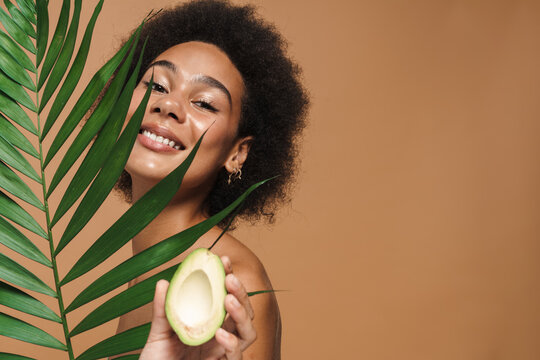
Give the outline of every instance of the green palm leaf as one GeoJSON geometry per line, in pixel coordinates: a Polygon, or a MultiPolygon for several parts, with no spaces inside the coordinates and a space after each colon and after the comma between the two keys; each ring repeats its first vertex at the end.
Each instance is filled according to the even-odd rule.
{"type": "Polygon", "coordinates": [[[36,18],[35,7],[33,3],[29,1],[25,0],[16,0],[17,5],[18,5],[21,12],[25,17],[28,21],[29,21],[34,25],[36,25],[36,18]]]}
{"type": "Polygon", "coordinates": [[[36,207],[41,210],[44,210],[43,204],[40,201],[28,186],[9,167],[0,161],[0,188],[1,188],[14,195],[24,201],[36,207]]]}
{"type": "Polygon", "coordinates": [[[148,336],[150,329],[150,324],[145,324],[140,326],[139,326],[118,334],[101,342],[90,348],[80,355],[76,360],[93,360],[115,355],[142,348],[148,336]]]}
{"type": "Polygon", "coordinates": [[[39,66],[42,60],[46,50],[47,40],[48,42],[49,25],[48,8],[47,10],[48,1],[42,0],[36,0],[37,6],[36,5],[37,19],[37,46],[38,48],[36,56],[36,66],[39,66]]]}
{"type": "Polygon", "coordinates": [[[26,342],[47,347],[63,350],[67,350],[66,346],[59,341],[58,340],[42,330],[32,325],[8,315],[0,312],[0,335],[6,336],[26,342]]]}
{"type": "Polygon", "coordinates": [[[11,166],[36,182],[41,183],[41,179],[29,163],[8,141],[3,138],[5,137],[0,137],[0,160],[5,163],[11,166]]]}
{"type": "Polygon", "coordinates": [[[0,278],[13,284],[33,291],[54,297],[56,297],[56,293],[41,280],[25,268],[8,257],[0,253],[0,278]]]}
{"type": "Polygon", "coordinates": [[[26,137],[8,120],[4,116],[0,115],[0,137],[4,138],[7,141],[12,145],[32,156],[39,159],[39,155],[37,151],[26,137]]]}
{"type": "MultiPolygon", "coordinates": [[[[38,89],[40,89],[49,75],[57,59],[65,39],[65,37],[69,20],[70,4],[70,0],[63,0],[61,11],[55,32],[52,40],[43,63],[42,69],[40,73],[39,80],[38,89]]],[[[42,39],[41,41],[43,42],[46,40],[42,39]]],[[[42,48],[38,46],[40,49],[42,48]]]]}
{"type": "Polygon", "coordinates": [[[31,23],[22,13],[15,5],[8,0],[4,0],[4,3],[10,14],[15,23],[19,25],[24,31],[28,35],[35,39],[37,36],[36,31],[33,27],[31,23]]]}
{"type": "MultiPolygon", "coordinates": [[[[74,50],[77,33],[78,31],[79,21],[82,5],[82,0],[75,0],[75,8],[71,23],[64,43],[56,64],[53,69],[43,92],[41,105],[40,109],[42,109],[50,99],[53,93],[56,89],[64,75],[69,65],[74,50]]],[[[38,30],[39,28],[39,11],[38,13],[38,30]]],[[[45,1],[43,0],[39,0],[38,3],[39,6],[39,1],[45,1]]],[[[46,42],[46,38],[42,41],[46,42]]],[[[39,37],[38,39],[38,45],[39,43],[39,37]]]]}
{"type": "Polygon", "coordinates": [[[164,279],[169,281],[172,277],[177,269],[177,264],[131,287],[110,299],[100,306],[87,316],[71,331],[70,336],[74,336],[116,318],[152,301],[154,296],[154,291],[156,284],[159,280],[164,279]]]}
{"type": "Polygon", "coordinates": [[[6,218],[16,223],[42,237],[48,240],[48,236],[46,232],[42,229],[36,220],[25,210],[8,196],[0,191],[0,214],[6,218]]]}
{"type": "MultiPolygon", "coordinates": [[[[63,0],[55,31],[49,44],[49,0],[4,0],[5,10],[0,9],[0,20],[5,30],[0,31],[0,244],[29,259],[43,265],[44,271],[51,271],[55,282],[51,286],[25,267],[0,251],[0,304],[20,312],[61,324],[65,341],[61,342],[37,327],[11,315],[0,313],[0,335],[66,352],[66,358],[75,359],[71,337],[103,324],[152,301],[155,285],[159,279],[172,277],[177,266],[168,268],[109,299],[87,316],[70,331],[66,318],[67,313],[104,295],[131,280],[169,261],[193,245],[202,235],[240,207],[247,196],[264,182],[255,184],[227,208],[199,224],[166,239],[125,261],[84,288],[66,309],[61,288],[100,264],[136,235],[162,211],[177,191],[203,139],[204,133],[184,162],[140,199],[127,211],[79,258],[61,281],[57,264],[63,248],[71,242],[93,217],[111,191],[127,160],[139,131],[151,91],[151,84],[143,99],[124,129],[125,121],[142,64],[141,54],[134,70],[130,70],[141,32],[142,24],[116,54],[94,75],[69,113],[63,110],[80,81],[87,60],[94,29],[103,5],[102,0],[95,7],[78,48],[76,46],[83,0],[63,0]],[[51,219],[49,196],[88,147],[88,151],[66,191],[60,195],[61,200],[51,219]],[[57,246],[53,238],[52,228],[82,196],[81,201],[71,216],[57,246]],[[53,172],[50,184],[45,178],[45,168],[64,146],[68,149],[53,172]],[[59,314],[31,295],[32,291],[52,297],[58,301],[59,314]],[[43,140],[60,117],[63,121],[49,148],[45,150],[43,140]],[[33,242],[38,236],[49,242],[50,254],[45,255],[33,242]],[[67,140],[81,122],[83,127],[70,145],[67,140]],[[87,119],[83,120],[99,96],[98,104],[87,119]],[[39,160],[39,168],[28,160],[28,155],[39,160]],[[41,187],[39,195],[33,190],[36,183],[41,187]],[[34,218],[26,207],[40,214],[34,218]]],[[[113,336],[85,350],[77,359],[96,359],[143,348],[151,325],[146,324],[113,336]]],[[[22,355],[1,352],[0,359],[30,359],[22,355]]],[[[126,355],[120,359],[136,359],[139,355],[126,355]]]]}
{"type": "Polygon", "coordinates": [[[15,101],[32,111],[37,111],[36,107],[29,95],[23,88],[23,87],[14,81],[9,78],[3,71],[0,71],[0,90],[11,98],[15,101]]]}
{"type": "Polygon", "coordinates": [[[18,289],[10,285],[0,281],[0,304],[25,313],[56,322],[61,323],[61,318],[45,305],[33,297],[18,289]]]}
{"type": "Polygon", "coordinates": [[[5,353],[1,352],[3,353],[0,353],[0,360],[33,360],[35,359],[31,358],[24,356],[13,354],[5,353]]]}
{"type": "Polygon", "coordinates": [[[9,36],[4,33],[0,31],[0,47],[6,50],[6,52],[12,55],[12,57],[16,59],[18,63],[28,70],[36,73],[36,68],[35,66],[26,54],[25,51],[20,48],[9,36]]]}
{"type": "Polygon", "coordinates": [[[35,91],[36,87],[31,78],[22,65],[18,63],[16,59],[5,50],[4,48],[0,47],[0,69],[10,78],[17,83],[24,86],[31,91],[35,91]]]}
{"type": "Polygon", "coordinates": [[[21,45],[30,52],[34,54],[36,53],[36,48],[28,36],[12,18],[2,9],[0,9],[0,21],[4,26],[7,31],[12,37],[15,41],[21,45]]]}
{"type": "Polygon", "coordinates": [[[1,91],[0,92],[0,109],[3,114],[33,134],[37,136],[38,131],[26,112],[14,101],[1,91]]]}
{"type": "Polygon", "coordinates": [[[16,228],[0,216],[0,243],[26,257],[48,267],[52,267],[50,260],[23,234],[16,228]]]}

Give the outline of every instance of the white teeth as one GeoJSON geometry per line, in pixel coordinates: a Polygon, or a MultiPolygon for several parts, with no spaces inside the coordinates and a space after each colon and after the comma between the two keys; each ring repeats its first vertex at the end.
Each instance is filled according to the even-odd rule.
{"type": "Polygon", "coordinates": [[[143,130],[142,135],[143,135],[157,142],[162,143],[171,147],[177,150],[180,150],[180,145],[175,145],[177,144],[173,141],[163,137],[164,136],[159,135],[159,136],[147,130],[143,130]]]}

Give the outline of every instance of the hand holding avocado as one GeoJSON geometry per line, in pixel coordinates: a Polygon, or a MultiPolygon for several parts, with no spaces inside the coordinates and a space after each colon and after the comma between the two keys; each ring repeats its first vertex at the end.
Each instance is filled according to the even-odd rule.
{"type": "Polygon", "coordinates": [[[168,321],[165,311],[165,299],[169,285],[167,281],[162,280],[157,283],[154,301],[152,325],[148,339],[139,360],[196,359],[215,360],[220,359],[235,360],[242,359],[242,352],[255,341],[256,335],[252,322],[254,313],[246,291],[243,285],[232,273],[232,267],[229,258],[223,256],[221,260],[225,271],[225,286],[228,293],[225,297],[224,303],[227,316],[221,328],[217,329],[215,336],[210,341],[198,346],[188,346],[182,343],[168,321]]]}

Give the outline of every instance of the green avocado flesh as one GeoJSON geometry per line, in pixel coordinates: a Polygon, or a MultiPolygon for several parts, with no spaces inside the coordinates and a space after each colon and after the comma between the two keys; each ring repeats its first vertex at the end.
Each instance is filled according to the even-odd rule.
{"type": "Polygon", "coordinates": [[[170,283],[166,298],[165,308],[167,317],[170,324],[184,344],[194,346],[202,344],[211,339],[222,324],[225,316],[224,300],[226,295],[224,267],[219,257],[203,247],[190,253],[180,265],[174,275],[170,283]]]}

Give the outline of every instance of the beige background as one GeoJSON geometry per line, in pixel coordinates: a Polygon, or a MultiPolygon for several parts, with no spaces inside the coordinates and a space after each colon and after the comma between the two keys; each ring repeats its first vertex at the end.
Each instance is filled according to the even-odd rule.
{"type": "MultiPolygon", "coordinates": [[[[276,288],[289,290],[278,295],[283,321],[283,358],[291,359],[540,359],[540,221],[540,168],[538,157],[540,150],[540,4],[532,1],[372,1],[309,1],[259,0],[260,12],[290,39],[290,52],[304,68],[306,86],[311,90],[313,105],[303,147],[303,163],[293,203],[282,211],[275,226],[243,226],[236,232],[263,260],[276,288]]],[[[95,70],[111,55],[121,39],[151,9],[176,3],[169,0],[106,0],[92,47],[90,67],[95,70]]],[[[112,222],[124,204],[112,197],[105,212],[82,233],[89,237],[112,222]]],[[[58,353],[0,337],[1,350],[26,349],[39,359],[58,359],[58,353]]],[[[79,352],[115,331],[113,322],[74,340],[79,352]]],[[[72,246],[60,265],[64,275],[91,240],[80,240],[80,245],[72,246]]],[[[81,280],[86,283],[130,253],[126,250],[81,280]]],[[[71,327],[96,304],[70,314],[71,327]]],[[[72,299],[83,285],[67,285],[67,299],[72,299]]],[[[85,24],[95,0],[84,0],[85,24]]],[[[58,326],[50,331],[62,339],[58,326]]],[[[59,6],[60,0],[51,0],[51,6],[59,6]]]]}

